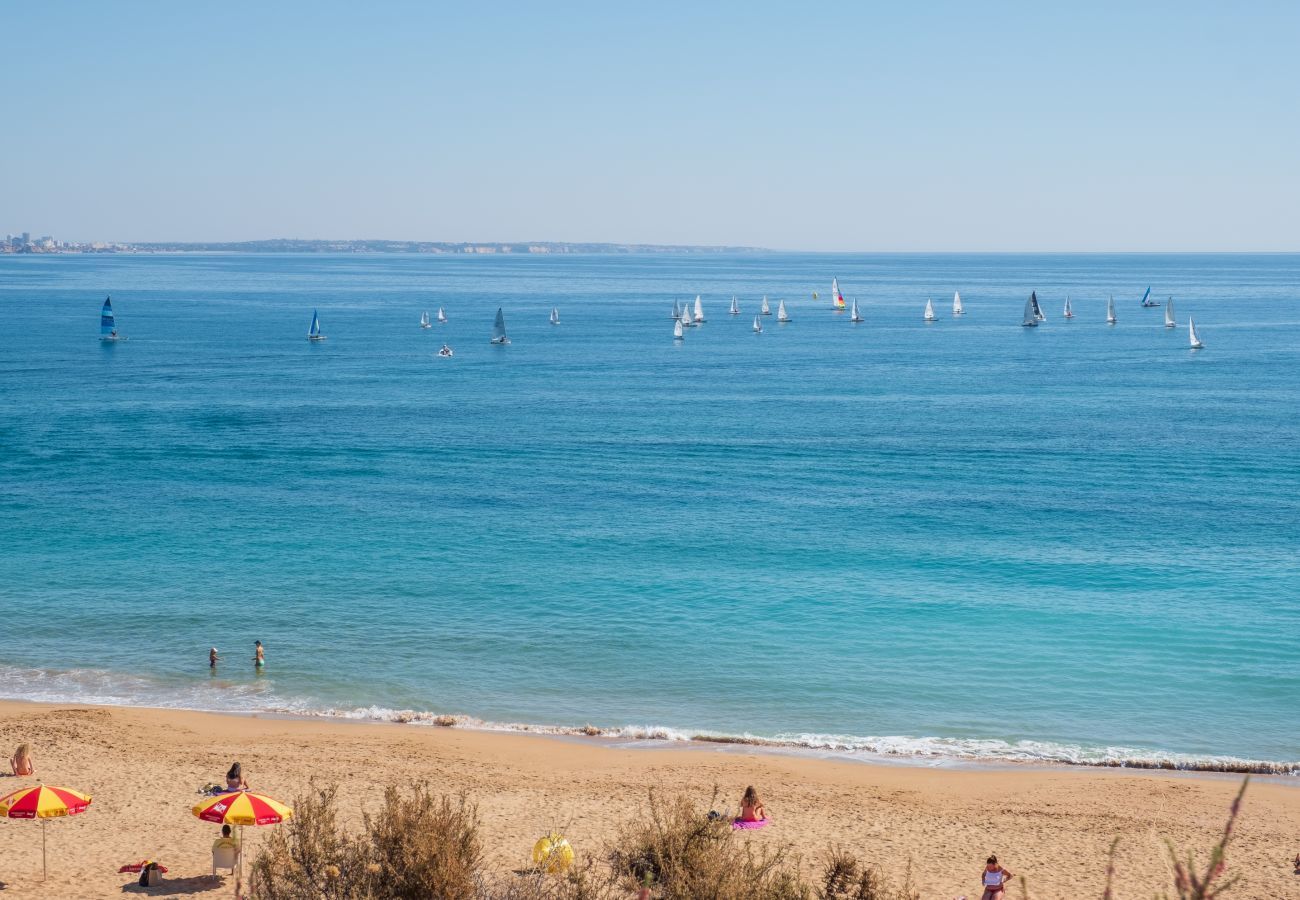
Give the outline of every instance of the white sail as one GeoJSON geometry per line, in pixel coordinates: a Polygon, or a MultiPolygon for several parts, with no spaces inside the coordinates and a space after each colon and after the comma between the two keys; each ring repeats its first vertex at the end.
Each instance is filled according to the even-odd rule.
{"type": "Polygon", "coordinates": [[[676,319],[680,319],[681,313],[679,304],[677,300],[674,300],[673,310],[672,314],[672,318],[676,319]]]}
{"type": "Polygon", "coordinates": [[[740,314],[740,310],[737,299],[735,295],[733,295],[731,305],[729,312],[732,315],[736,315],[740,314]]]}
{"type": "Polygon", "coordinates": [[[1064,306],[1063,317],[1067,319],[1073,318],[1074,316],[1070,299],[1068,294],[1064,306]]]}
{"type": "Polygon", "coordinates": [[[1032,296],[1026,302],[1022,324],[1024,327],[1035,327],[1039,324],[1035,312],[1036,305],[1032,296]]]}
{"type": "Polygon", "coordinates": [[[698,324],[705,322],[703,311],[702,303],[700,295],[697,295],[694,306],[694,322],[698,324]]]}
{"type": "Polygon", "coordinates": [[[850,322],[859,323],[864,319],[860,316],[856,300],[854,297],[851,307],[851,315],[850,322]]]}
{"type": "Polygon", "coordinates": [[[684,338],[683,324],[680,318],[675,321],[673,329],[674,339],[680,340],[684,338]]]}
{"type": "Polygon", "coordinates": [[[924,320],[928,322],[932,322],[936,321],[936,316],[933,307],[932,300],[928,298],[925,309],[924,320]]]}
{"type": "Polygon", "coordinates": [[[420,319],[420,327],[426,329],[431,327],[429,315],[427,311],[422,311],[420,319]]]}
{"type": "Polygon", "coordinates": [[[779,303],[777,317],[779,322],[787,322],[791,321],[784,304],[783,298],[779,303]]]}
{"type": "Polygon", "coordinates": [[[1165,322],[1164,323],[1166,328],[1172,328],[1176,326],[1176,322],[1172,297],[1170,297],[1167,302],[1164,315],[1165,322]]]}
{"type": "Polygon", "coordinates": [[[491,340],[493,344],[505,345],[511,343],[506,334],[503,312],[502,308],[498,308],[493,327],[493,336],[491,340]]]}
{"type": "Polygon", "coordinates": [[[444,324],[448,321],[445,313],[443,307],[439,307],[437,314],[437,320],[440,324],[444,324]]]}
{"type": "Polygon", "coordinates": [[[1202,349],[1203,345],[1196,331],[1194,321],[1190,316],[1189,319],[1189,335],[1190,347],[1193,349],[1202,349]]]}
{"type": "Polygon", "coordinates": [[[761,315],[770,315],[771,312],[767,296],[765,294],[762,299],[761,310],[761,315]]]}
{"type": "Polygon", "coordinates": [[[558,309],[553,307],[552,312],[551,310],[549,322],[553,325],[560,325],[560,319],[558,309]]]}
{"type": "Polygon", "coordinates": [[[955,291],[953,301],[953,316],[959,316],[964,315],[964,310],[961,298],[959,292],[955,291]]]}
{"type": "Polygon", "coordinates": [[[1107,316],[1106,320],[1108,324],[1115,324],[1117,320],[1116,317],[1115,312],[1113,295],[1111,295],[1108,301],[1107,308],[1107,316]]]}
{"type": "Polygon", "coordinates": [[[753,326],[753,331],[756,333],[761,333],[763,329],[760,316],[756,315],[754,319],[753,326]]]}

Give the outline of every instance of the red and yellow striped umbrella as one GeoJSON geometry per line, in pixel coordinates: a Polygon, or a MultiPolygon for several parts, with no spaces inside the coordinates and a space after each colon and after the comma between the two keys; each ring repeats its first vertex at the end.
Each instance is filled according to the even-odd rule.
{"type": "Polygon", "coordinates": [[[45,825],[47,819],[70,816],[84,812],[91,803],[91,797],[66,788],[39,785],[17,790],[0,799],[0,817],[19,819],[39,819],[41,823],[43,878],[47,876],[45,825]]]}
{"type": "Polygon", "coordinates": [[[16,790],[0,799],[0,817],[19,819],[42,819],[69,816],[84,812],[91,803],[90,797],[69,789],[42,785],[16,790]]]}
{"type": "Polygon", "coordinates": [[[214,823],[243,826],[250,825],[270,825],[279,823],[292,816],[292,809],[269,797],[246,791],[225,794],[204,800],[192,808],[193,814],[202,820],[214,823]]]}

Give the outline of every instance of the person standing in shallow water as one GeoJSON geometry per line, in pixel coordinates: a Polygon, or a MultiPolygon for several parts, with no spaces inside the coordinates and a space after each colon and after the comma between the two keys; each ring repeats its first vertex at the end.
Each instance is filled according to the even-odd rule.
{"type": "Polygon", "coordinates": [[[220,657],[219,657],[217,648],[211,647],[209,653],[209,663],[211,669],[216,669],[220,657]]]}
{"type": "Polygon", "coordinates": [[[255,656],[254,660],[256,668],[261,668],[265,665],[264,649],[260,640],[255,640],[255,656]]]}

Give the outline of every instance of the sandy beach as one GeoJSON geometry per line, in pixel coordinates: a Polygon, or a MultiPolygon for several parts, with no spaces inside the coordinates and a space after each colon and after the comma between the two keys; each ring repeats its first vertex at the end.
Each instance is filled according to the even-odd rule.
{"type": "MultiPolygon", "coordinates": [[[[377,808],[383,786],[427,779],[438,791],[465,793],[479,804],[490,864],[504,872],[523,864],[534,839],[558,826],[580,851],[598,855],[623,824],[642,810],[649,789],[710,800],[715,786],[732,805],[748,783],[760,787],[774,824],[748,839],[792,845],[811,869],[833,844],[849,848],[900,876],[910,861],[923,898],[979,896],[974,883],[984,855],[993,851],[1042,898],[1099,897],[1111,838],[1119,835],[1119,897],[1146,898],[1169,886],[1165,838],[1205,854],[1224,822],[1237,778],[1061,769],[964,769],[881,765],[709,748],[632,748],[592,741],[429,727],[250,717],[166,710],[55,706],[0,702],[0,742],[8,755],[21,740],[32,743],[40,781],[89,793],[95,799],[87,814],[48,823],[50,882],[40,883],[40,828],[30,821],[1,821],[0,888],[6,897],[119,897],[130,880],[118,866],[149,856],[171,869],[161,893],[229,893],[206,879],[215,829],[190,815],[200,785],[220,779],[232,761],[240,761],[253,789],[290,802],[314,777],[341,785],[341,797],[358,822],[361,808],[377,808]]],[[[1287,862],[1300,846],[1300,788],[1262,779],[1251,785],[1229,857],[1230,870],[1243,880],[1233,896],[1247,898],[1300,897],[1300,881],[1287,862]]],[[[0,780],[4,793],[37,780],[6,776],[0,780]]]]}

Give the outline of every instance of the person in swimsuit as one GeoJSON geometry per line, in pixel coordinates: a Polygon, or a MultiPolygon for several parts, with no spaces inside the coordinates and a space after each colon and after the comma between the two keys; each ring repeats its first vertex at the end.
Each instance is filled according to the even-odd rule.
{"type": "Polygon", "coordinates": [[[216,647],[211,647],[209,653],[209,660],[210,668],[215,669],[220,658],[216,647]]]}
{"type": "Polygon", "coordinates": [[[999,864],[996,856],[992,855],[987,860],[985,870],[981,873],[984,890],[981,900],[1001,900],[1003,895],[1006,882],[1014,875],[999,864]]]}
{"type": "Polygon", "coordinates": [[[246,780],[243,776],[240,762],[234,762],[227,774],[226,779],[226,792],[245,791],[250,790],[246,780]]]}
{"type": "Polygon", "coordinates": [[[265,663],[263,646],[260,640],[255,640],[255,667],[259,668],[263,667],[265,663]]]}
{"type": "Polygon", "coordinates": [[[28,745],[24,743],[19,745],[10,761],[13,775],[18,776],[30,776],[34,774],[34,763],[28,745]]]}
{"type": "Polygon", "coordinates": [[[736,821],[745,822],[757,822],[766,820],[765,809],[762,802],[753,786],[747,786],[741,801],[741,812],[736,821]]]}

